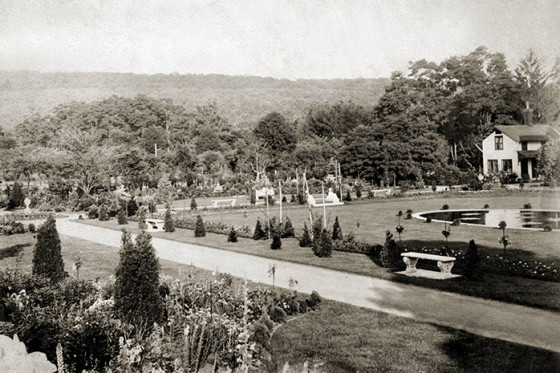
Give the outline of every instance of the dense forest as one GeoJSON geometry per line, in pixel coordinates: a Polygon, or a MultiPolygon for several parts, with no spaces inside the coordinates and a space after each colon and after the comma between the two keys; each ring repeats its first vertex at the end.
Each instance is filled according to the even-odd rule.
{"type": "MultiPolygon", "coordinates": [[[[0,133],[3,180],[29,182],[33,178],[48,182],[50,191],[62,199],[72,191],[87,195],[109,188],[118,180],[131,190],[145,186],[159,187],[163,180],[173,185],[182,185],[192,192],[219,184],[237,191],[247,191],[266,176],[272,180],[289,180],[305,170],[308,177],[323,179],[329,174],[336,174],[338,162],[343,175],[349,180],[378,184],[420,185],[466,183],[474,182],[481,166],[480,143],[496,124],[522,124],[526,105],[530,106],[535,122],[557,125],[560,111],[560,93],[557,70],[545,70],[540,60],[531,51],[513,72],[508,68],[503,55],[480,47],[468,55],[452,57],[438,64],[424,60],[411,63],[407,73],[394,73],[380,98],[376,101],[373,86],[381,82],[363,81],[320,82],[316,81],[292,82],[258,78],[171,76],[142,77],[116,74],[113,82],[96,81],[96,74],[77,75],[79,82],[72,81],[73,74],[46,75],[56,89],[69,89],[87,84],[91,87],[123,86],[125,81],[134,82],[136,88],[165,87],[171,92],[183,92],[181,85],[191,84],[193,90],[210,91],[204,84],[210,78],[212,89],[224,91],[224,97],[237,95],[228,102],[211,101],[192,106],[170,97],[160,98],[155,95],[116,95],[88,102],[73,101],[56,106],[51,112],[29,115],[12,129],[0,133]],[[267,95],[260,96],[261,108],[250,105],[253,111],[246,116],[257,120],[236,121],[224,107],[247,99],[238,91],[240,82],[254,95],[277,91],[279,99],[265,103],[267,95]],[[302,96],[315,96],[322,90],[338,98],[333,102],[306,102],[304,108],[287,114],[283,100],[296,102],[295,96],[287,94],[295,89],[302,96]],[[336,95],[337,90],[348,93],[355,84],[356,92],[370,92],[371,98],[350,100],[346,94],[336,95]]],[[[24,89],[23,81],[28,81],[30,91],[39,88],[39,80],[11,80],[5,93],[24,89]]],[[[165,95],[161,88],[156,94],[165,95]]]]}

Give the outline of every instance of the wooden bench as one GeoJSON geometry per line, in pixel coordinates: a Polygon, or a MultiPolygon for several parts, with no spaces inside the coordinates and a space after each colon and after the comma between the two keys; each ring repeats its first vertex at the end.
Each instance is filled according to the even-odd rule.
{"type": "Polygon", "coordinates": [[[228,207],[234,207],[236,199],[225,199],[223,200],[214,200],[213,203],[213,207],[215,208],[227,206],[228,207]]]}
{"type": "Polygon", "coordinates": [[[435,261],[437,262],[437,265],[440,270],[442,278],[447,278],[452,277],[451,270],[453,266],[456,259],[455,257],[435,255],[415,252],[406,252],[401,254],[403,260],[407,267],[405,272],[409,274],[417,271],[416,265],[419,259],[423,259],[435,261]]]}

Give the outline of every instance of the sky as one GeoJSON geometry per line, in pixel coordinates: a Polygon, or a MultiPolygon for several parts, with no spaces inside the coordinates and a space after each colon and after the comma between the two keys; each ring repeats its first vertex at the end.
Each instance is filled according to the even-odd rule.
{"type": "Polygon", "coordinates": [[[198,0],[0,0],[0,70],[32,70],[46,72],[98,71],[109,72],[249,75],[293,79],[317,79],[389,77],[393,71],[405,71],[409,62],[424,59],[438,63],[451,56],[465,55],[482,45],[491,51],[504,53],[511,69],[532,49],[550,66],[560,54],[560,0],[426,0],[377,0],[224,0],[220,1],[198,0]]]}

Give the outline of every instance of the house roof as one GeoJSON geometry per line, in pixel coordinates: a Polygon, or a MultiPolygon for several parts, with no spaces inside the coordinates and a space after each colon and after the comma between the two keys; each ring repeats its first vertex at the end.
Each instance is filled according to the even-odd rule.
{"type": "Polygon", "coordinates": [[[495,127],[496,130],[501,132],[514,140],[518,142],[525,141],[546,141],[552,138],[560,137],[559,133],[548,125],[535,125],[531,126],[523,125],[499,125],[495,127]]]}

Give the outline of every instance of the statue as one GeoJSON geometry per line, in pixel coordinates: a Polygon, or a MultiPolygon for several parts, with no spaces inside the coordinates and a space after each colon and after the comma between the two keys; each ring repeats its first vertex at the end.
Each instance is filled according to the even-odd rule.
{"type": "Polygon", "coordinates": [[[332,190],[332,188],[329,188],[327,196],[325,198],[325,202],[334,203],[340,203],[340,201],[338,197],[332,190]]]}
{"type": "Polygon", "coordinates": [[[309,205],[311,206],[315,206],[316,204],[316,202],[314,198],[311,194],[308,193],[307,200],[309,205]]]}
{"type": "Polygon", "coordinates": [[[29,206],[31,202],[31,201],[27,196],[24,201],[25,206],[24,213],[27,215],[31,214],[31,210],[29,206]]]}

